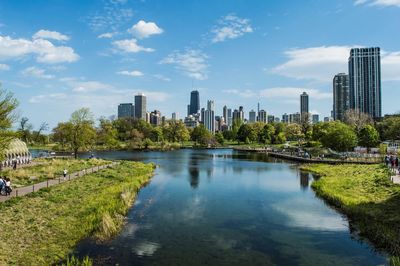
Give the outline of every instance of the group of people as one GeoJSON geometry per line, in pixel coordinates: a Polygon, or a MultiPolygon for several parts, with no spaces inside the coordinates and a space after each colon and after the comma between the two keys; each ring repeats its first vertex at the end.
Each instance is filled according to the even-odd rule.
{"type": "Polygon", "coordinates": [[[6,177],[1,177],[0,175],[0,194],[3,195],[5,194],[6,196],[10,195],[12,191],[11,182],[10,178],[6,177]]]}
{"type": "Polygon", "coordinates": [[[390,155],[386,155],[384,160],[387,167],[390,167],[393,172],[396,172],[396,169],[400,174],[399,158],[396,156],[390,155]]]}

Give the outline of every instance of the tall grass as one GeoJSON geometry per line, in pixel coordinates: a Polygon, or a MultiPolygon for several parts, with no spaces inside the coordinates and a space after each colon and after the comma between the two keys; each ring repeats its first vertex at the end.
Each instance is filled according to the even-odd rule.
{"type": "Polygon", "coordinates": [[[351,224],[358,230],[361,237],[365,237],[372,241],[379,248],[383,248],[393,255],[400,256],[400,186],[392,183],[389,178],[387,169],[383,166],[379,165],[309,165],[302,168],[311,171],[321,176],[319,180],[313,182],[312,186],[317,194],[338,208],[350,217],[351,224]]]}
{"type": "Polygon", "coordinates": [[[108,169],[56,186],[44,189],[21,198],[14,198],[0,205],[0,222],[1,226],[0,235],[0,265],[46,265],[63,261],[72,250],[79,240],[92,234],[101,240],[111,237],[119,231],[124,221],[124,217],[132,203],[137,191],[150,180],[153,170],[153,165],[134,162],[123,162],[114,168],[108,169]]]}
{"type": "Polygon", "coordinates": [[[35,159],[33,165],[21,168],[17,168],[17,170],[8,169],[0,173],[10,178],[14,187],[20,187],[44,181],[62,175],[64,169],[67,169],[69,174],[78,171],[96,166],[103,165],[111,162],[99,159],[53,159],[55,158],[48,159],[43,159],[35,159]]]}

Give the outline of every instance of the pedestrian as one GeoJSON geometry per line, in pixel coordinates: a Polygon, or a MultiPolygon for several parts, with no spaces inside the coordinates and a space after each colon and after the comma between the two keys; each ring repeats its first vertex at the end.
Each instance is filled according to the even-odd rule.
{"type": "Polygon", "coordinates": [[[63,174],[64,180],[65,180],[68,173],[67,169],[65,169],[63,170],[63,174]]]}
{"type": "Polygon", "coordinates": [[[5,180],[3,179],[4,178],[0,176],[0,195],[4,194],[3,193],[3,189],[5,192],[5,180]]]}
{"type": "Polygon", "coordinates": [[[18,169],[17,168],[17,161],[15,157],[12,161],[13,169],[14,170],[18,169]]]}
{"type": "Polygon", "coordinates": [[[385,155],[385,159],[384,160],[387,168],[389,166],[390,160],[388,155],[385,155]]]}
{"type": "Polygon", "coordinates": [[[11,194],[12,191],[11,182],[10,178],[6,178],[6,182],[5,186],[6,196],[11,194]]]}
{"type": "Polygon", "coordinates": [[[392,155],[390,158],[390,161],[392,172],[394,172],[395,166],[395,159],[392,155]]]}

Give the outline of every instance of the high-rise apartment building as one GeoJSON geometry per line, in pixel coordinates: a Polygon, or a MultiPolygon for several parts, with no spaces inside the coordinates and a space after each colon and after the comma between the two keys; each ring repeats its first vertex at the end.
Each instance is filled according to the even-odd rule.
{"type": "Polygon", "coordinates": [[[335,75],[333,81],[333,116],[334,120],[337,120],[344,121],[345,112],[350,109],[350,101],[349,80],[349,76],[343,73],[338,73],[340,74],[335,75]]]}
{"type": "Polygon", "coordinates": [[[190,115],[197,114],[200,110],[200,99],[199,92],[196,90],[195,90],[191,92],[190,101],[190,103],[188,107],[188,115],[190,115]]]}
{"type": "Polygon", "coordinates": [[[300,96],[300,114],[303,115],[309,113],[309,97],[307,93],[305,92],[303,92],[300,96]]]}
{"type": "Polygon", "coordinates": [[[154,110],[154,111],[150,113],[150,124],[157,126],[161,125],[162,119],[161,112],[157,110],[154,110]]]}
{"type": "Polygon", "coordinates": [[[313,114],[312,117],[312,123],[315,124],[319,123],[319,115],[317,114],[313,114]]]}
{"type": "Polygon", "coordinates": [[[372,118],[379,118],[382,116],[381,95],[381,75],[380,52],[380,47],[374,47],[370,48],[353,48],[350,52],[350,56],[348,61],[349,73],[350,103],[350,109],[356,109],[361,112],[369,114],[372,118]]]}
{"type": "Polygon", "coordinates": [[[252,109],[249,113],[249,123],[255,123],[256,121],[256,112],[253,110],[252,109]]]}
{"type": "Polygon", "coordinates": [[[267,123],[267,112],[264,110],[260,110],[259,112],[258,110],[258,115],[257,120],[260,122],[267,123]]]}
{"type": "Polygon", "coordinates": [[[289,115],[286,113],[285,112],[282,116],[282,120],[280,120],[284,123],[289,123],[289,115]]]}
{"type": "Polygon", "coordinates": [[[146,112],[147,107],[146,96],[143,94],[137,94],[139,95],[135,95],[135,118],[139,119],[146,120],[146,112]]]}
{"type": "Polygon", "coordinates": [[[204,122],[203,122],[206,129],[212,133],[215,133],[215,122],[214,105],[214,101],[209,100],[208,102],[207,100],[207,108],[204,112],[204,122]]]}
{"type": "Polygon", "coordinates": [[[134,107],[132,103],[122,103],[118,105],[118,118],[133,118],[134,116],[134,107]]]}

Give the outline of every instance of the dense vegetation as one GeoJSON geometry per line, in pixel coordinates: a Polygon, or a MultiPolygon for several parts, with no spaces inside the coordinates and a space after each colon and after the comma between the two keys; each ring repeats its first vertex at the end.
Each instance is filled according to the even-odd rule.
{"type": "Polygon", "coordinates": [[[392,183],[388,176],[388,170],[382,165],[309,165],[302,168],[311,171],[321,176],[319,180],[313,182],[312,186],[318,195],[325,199],[349,216],[351,226],[359,231],[361,237],[366,237],[375,243],[377,247],[384,248],[394,255],[400,256],[400,186],[392,183]]]}
{"type": "Polygon", "coordinates": [[[103,165],[111,163],[108,161],[97,159],[78,160],[74,159],[51,159],[41,158],[35,159],[32,166],[20,168],[17,168],[17,170],[8,169],[3,171],[2,175],[9,177],[12,181],[13,187],[20,187],[40,182],[57,177],[61,176],[63,174],[63,170],[67,168],[68,173],[72,173],[77,172],[81,170],[90,168],[96,166],[103,165]]]}
{"type": "MultiPolygon", "coordinates": [[[[103,170],[97,173],[84,176],[71,181],[30,194],[26,197],[14,198],[0,205],[0,222],[1,226],[0,235],[0,265],[50,265],[65,259],[77,243],[83,238],[93,235],[100,240],[106,239],[118,232],[124,221],[124,216],[131,205],[139,188],[150,180],[154,165],[134,162],[123,162],[111,169],[103,170]]],[[[67,265],[74,265],[70,261],[67,265]]]]}

